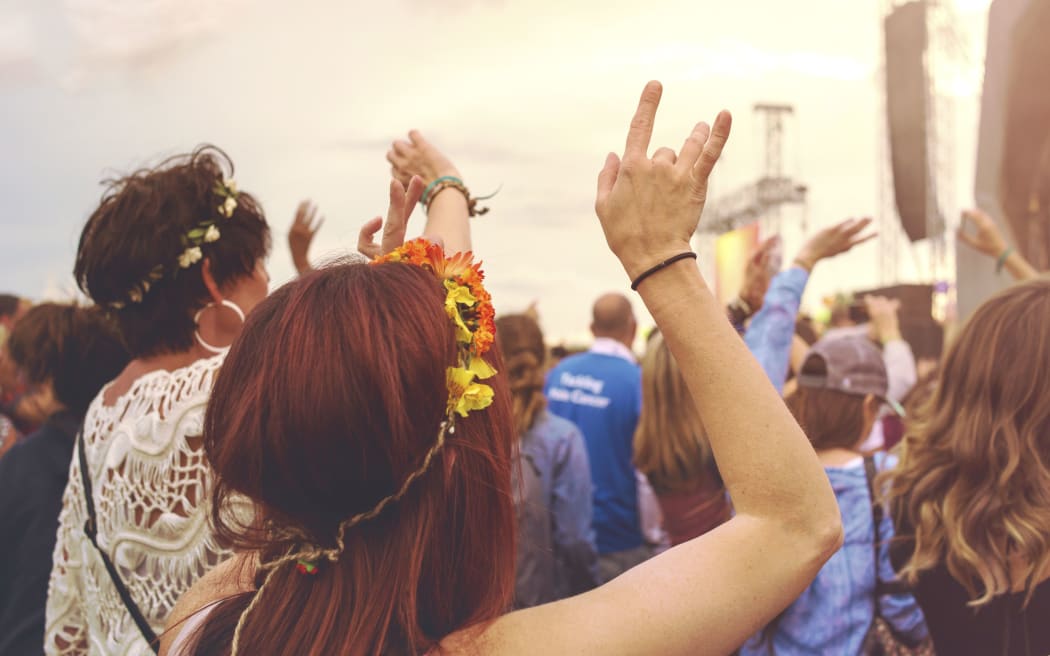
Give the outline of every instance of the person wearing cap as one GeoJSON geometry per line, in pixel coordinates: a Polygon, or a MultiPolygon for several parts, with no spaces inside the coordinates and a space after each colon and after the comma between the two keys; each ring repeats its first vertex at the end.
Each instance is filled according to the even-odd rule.
{"type": "Polygon", "coordinates": [[[876,530],[870,479],[875,473],[894,465],[892,456],[880,452],[866,460],[859,449],[883,407],[889,405],[896,413],[903,410],[887,398],[888,378],[882,354],[870,340],[861,336],[819,340],[808,353],[799,372],[797,390],[787,398],[788,406],[813,445],[833,487],[841,511],[845,532],[845,545],[823,567],[810,587],[777,619],[741,647],[740,656],[823,654],[859,654],[877,613],[904,644],[917,645],[927,640],[927,629],[922,612],[912,594],[901,591],[876,596],[876,586],[885,589],[895,578],[887,547],[894,534],[890,514],[883,512],[876,530]]]}

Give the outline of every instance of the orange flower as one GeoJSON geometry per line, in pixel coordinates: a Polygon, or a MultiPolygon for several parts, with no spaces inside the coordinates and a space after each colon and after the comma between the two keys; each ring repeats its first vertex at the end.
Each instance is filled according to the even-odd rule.
{"type": "Polygon", "coordinates": [[[455,323],[460,351],[458,367],[448,369],[449,411],[465,416],[469,411],[483,409],[492,403],[492,391],[490,387],[474,382],[474,377],[485,378],[495,373],[480,357],[490,349],[495,337],[494,309],[491,303],[491,296],[483,286],[484,274],[480,263],[474,263],[472,252],[458,253],[448,258],[440,246],[421,238],[407,242],[390,253],[376,258],[373,263],[398,262],[415,265],[430,271],[441,281],[446,290],[445,308],[449,318],[455,323]],[[473,364],[468,368],[463,365],[468,362],[473,364]]]}

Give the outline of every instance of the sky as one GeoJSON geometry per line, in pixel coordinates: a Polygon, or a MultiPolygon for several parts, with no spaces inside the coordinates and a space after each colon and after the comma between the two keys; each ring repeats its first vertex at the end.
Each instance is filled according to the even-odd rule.
{"type": "MultiPolygon", "coordinates": [[[[209,141],[231,154],[239,187],[260,197],[276,236],[270,268],[275,287],[294,275],[284,236],[298,201],[313,198],[327,219],[310,255],[315,259],[354,247],[360,223],[385,211],[388,169],[384,156],[390,142],[416,127],[450,156],[475,194],[503,189],[473,226],[475,251],[483,259],[498,312],[518,311],[536,300],[549,341],[585,341],[592,300],[605,291],[630,291],[624,272],[606,247],[593,208],[595,180],[607,151],[620,149],[640,91],[647,79],[661,79],[665,90],[652,144],[678,147],[696,120],[711,120],[722,107],[735,113],[734,133],[711,182],[714,198],[756,178],[762,167],[762,133],[751,107],[757,102],[790,103],[796,108],[786,138],[785,169],[810,188],[807,206],[782,213],[786,260],[801,246],[803,224],[812,229],[852,216],[880,215],[880,140],[885,138],[879,84],[882,0],[739,1],[665,0],[642,4],[620,0],[390,0],[382,3],[332,0],[3,0],[0,17],[0,289],[39,298],[68,298],[75,288],[70,272],[80,229],[102,195],[99,181],[209,141]]],[[[987,0],[955,0],[958,69],[950,82],[954,155],[951,209],[970,204],[987,0]]],[[[873,244],[818,268],[806,296],[810,306],[834,291],[871,287],[880,283],[879,247],[873,244]]],[[[901,280],[928,280],[934,275],[925,250],[909,248],[887,232],[897,249],[901,280]]],[[[643,325],[649,320],[635,297],[643,325]]]]}

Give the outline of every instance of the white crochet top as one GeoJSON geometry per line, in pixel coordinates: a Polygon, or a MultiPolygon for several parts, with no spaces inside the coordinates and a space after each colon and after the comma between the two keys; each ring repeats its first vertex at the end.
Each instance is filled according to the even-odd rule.
{"type": "MultiPolygon", "coordinates": [[[[178,598],[202,575],[232,554],[217,544],[209,526],[210,505],[207,491],[211,473],[205,459],[201,439],[204,411],[223,356],[216,356],[171,372],[158,370],[141,376],[113,406],[103,405],[101,392],[87,412],[84,429],[85,449],[97,517],[97,540],[114,564],[140,610],[159,636],[178,598]]],[[[114,588],[99,554],[83,532],[86,514],[79,463],[74,452],[63,500],[46,611],[45,653],[116,655],[149,653],[149,649],[114,588]]]]}

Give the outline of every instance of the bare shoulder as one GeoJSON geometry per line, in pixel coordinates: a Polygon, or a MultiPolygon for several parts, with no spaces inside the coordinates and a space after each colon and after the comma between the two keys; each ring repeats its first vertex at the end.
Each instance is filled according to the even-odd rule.
{"type": "Polygon", "coordinates": [[[224,598],[254,589],[254,577],[256,566],[255,554],[237,554],[208,572],[180,597],[170,616],[165,630],[160,639],[160,655],[166,655],[186,620],[205,607],[224,598]]]}

